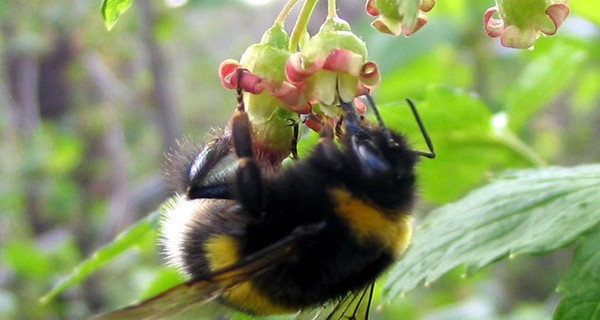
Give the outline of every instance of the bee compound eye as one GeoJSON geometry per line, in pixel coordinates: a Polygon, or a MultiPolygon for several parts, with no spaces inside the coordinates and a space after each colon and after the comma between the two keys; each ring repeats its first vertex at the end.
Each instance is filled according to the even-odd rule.
{"type": "Polygon", "coordinates": [[[361,139],[356,136],[352,136],[352,147],[356,154],[358,158],[361,165],[361,169],[369,176],[371,176],[375,174],[382,173],[389,170],[390,166],[383,158],[377,147],[371,140],[367,139],[361,139]]]}

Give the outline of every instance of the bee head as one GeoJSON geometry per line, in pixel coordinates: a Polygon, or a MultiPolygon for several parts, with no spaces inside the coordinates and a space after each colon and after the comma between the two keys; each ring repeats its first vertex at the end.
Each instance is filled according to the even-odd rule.
{"type": "Polygon", "coordinates": [[[413,170],[417,160],[417,153],[410,148],[405,138],[391,130],[385,125],[373,103],[373,109],[377,118],[377,123],[371,122],[364,117],[358,114],[356,108],[352,102],[340,102],[344,111],[344,122],[346,133],[342,139],[345,145],[359,165],[358,166],[358,172],[368,178],[374,179],[379,176],[383,176],[394,179],[401,179],[407,175],[412,176],[413,170]]]}
{"type": "Polygon", "coordinates": [[[343,110],[343,125],[345,132],[341,137],[341,141],[348,159],[344,174],[346,178],[346,186],[353,190],[354,194],[360,195],[382,208],[389,209],[393,212],[405,212],[411,208],[414,200],[415,183],[416,179],[414,169],[417,162],[418,154],[410,148],[405,137],[387,128],[376,111],[378,123],[371,122],[358,113],[353,103],[341,102],[343,110]]]}

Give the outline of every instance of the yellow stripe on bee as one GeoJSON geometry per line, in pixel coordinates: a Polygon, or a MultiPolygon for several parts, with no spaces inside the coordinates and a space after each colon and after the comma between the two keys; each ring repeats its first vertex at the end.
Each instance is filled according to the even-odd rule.
{"type": "Polygon", "coordinates": [[[210,270],[213,271],[219,270],[230,266],[238,262],[239,258],[239,242],[234,238],[228,235],[218,235],[210,238],[205,242],[204,247],[206,254],[206,258],[209,263],[210,270]]]}
{"type": "Polygon", "coordinates": [[[394,256],[398,256],[406,250],[412,236],[412,218],[409,212],[402,212],[391,215],[386,215],[381,209],[358,198],[353,196],[348,190],[337,188],[330,191],[336,205],[335,212],[339,215],[347,222],[353,233],[359,242],[366,241],[375,241],[381,244],[392,252],[394,256]]]}
{"type": "MultiPolygon", "coordinates": [[[[268,315],[290,313],[296,312],[298,310],[293,310],[274,303],[259,290],[255,286],[250,275],[249,280],[236,285],[228,289],[223,293],[222,298],[225,303],[235,308],[249,312],[258,315],[268,315]]],[[[205,243],[206,257],[209,262],[210,271],[216,271],[224,268],[229,267],[238,262],[240,258],[239,253],[240,246],[238,240],[228,235],[218,235],[208,239],[205,243]]]]}
{"type": "Polygon", "coordinates": [[[224,293],[222,297],[228,304],[236,308],[250,313],[256,315],[272,315],[293,313],[297,311],[297,310],[284,307],[275,303],[256,288],[252,282],[253,281],[247,281],[233,287],[224,293]]]}

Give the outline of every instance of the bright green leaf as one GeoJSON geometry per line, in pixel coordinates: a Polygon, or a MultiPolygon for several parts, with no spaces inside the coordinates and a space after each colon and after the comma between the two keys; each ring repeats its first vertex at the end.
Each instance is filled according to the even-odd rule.
{"type": "Polygon", "coordinates": [[[105,24],[108,30],[111,30],[120,15],[129,9],[133,0],[103,0],[101,11],[105,22],[105,24]]]}
{"type": "Polygon", "coordinates": [[[538,55],[522,72],[510,88],[506,98],[506,106],[509,119],[509,127],[514,131],[520,131],[534,114],[541,110],[552,99],[561,93],[564,88],[570,85],[575,78],[579,75],[587,55],[586,49],[573,41],[554,42],[547,52],[538,55]]]}
{"type": "Polygon", "coordinates": [[[177,269],[173,268],[165,268],[158,270],[154,276],[154,278],[148,285],[143,295],[141,300],[147,299],[160,293],[185,281],[185,279],[181,273],[177,269]]]}
{"type": "Polygon", "coordinates": [[[44,303],[52,299],[68,287],[81,281],[111,260],[125,251],[130,248],[145,240],[148,235],[153,235],[157,232],[160,215],[160,210],[157,210],[144,219],[141,220],[133,226],[120,234],[111,243],[95,252],[92,256],[80,263],[71,273],[71,274],[58,283],[52,290],[39,300],[44,303]]]}
{"type": "MultiPolygon", "coordinates": [[[[378,103],[385,103],[402,100],[408,98],[421,99],[432,84],[442,84],[447,87],[470,87],[473,80],[472,71],[464,63],[461,52],[452,47],[440,46],[430,51],[416,50],[414,46],[421,46],[425,43],[417,41],[413,44],[390,41],[381,42],[374,45],[393,45],[397,47],[374,50],[369,46],[370,52],[379,50],[381,57],[369,57],[375,60],[382,69],[392,69],[391,74],[386,76],[376,91],[378,103]],[[398,56],[393,59],[389,59],[389,52],[399,52],[398,56]],[[398,62],[406,59],[404,63],[398,62]]],[[[409,39],[405,41],[415,41],[409,39]]]]}
{"type": "Polygon", "coordinates": [[[49,276],[53,269],[47,254],[33,243],[23,240],[10,243],[3,248],[4,253],[3,257],[14,269],[18,273],[30,277],[43,278],[49,276]]]}
{"type": "MultiPolygon", "coordinates": [[[[425,198],[433,202],[444,203],[455,199],[480,182],[485,173],[492,168],[506,168],[510,166],[539,164],[541,161],[513,136],[507,132],[494,130],[492,126],[492,114],[487,106],[478,98],[466,92],[450,90],[438,87],[429,87],[426,92],[424,101],[415,103],[434,145],[437,155],[436,159],[423,159],[419,165],[420,187],[425,198]]],[[[384,105],[380,107],[383,118],[387,125],[408,136],[415,149],[426,150],[421,133],[406,103],[402,102],[391,105],[384,105]]]]}
{"type": "Polygon", "coordinates": [[[586,235],[577,249],[572,262],[557,290],[565,295],[557,307],[553,319],[560,320],[600,319],[600,250],[597,249],[600,242],[600,230],[596,229],[593,233],[586,235]]]}
{"type": "Polygon", "coordinates": [[[575,14],[585,18],[589,20],[597,25],[600,25],[600,2],[596,1],[573,1],[568,4],[571,9],[573,14],[575,14]]]}
{"type": "Polygon", "coordinates": [[[416,231],[411,248],[406,255],[394,268],[384,288],[391,298],[401,293],[410,291],[421,283],[430,283],[451,270],[461,265],[465,265],[467,274],[471,274],[490,263],[509,255],[514,256],[524,254],[542,254],[568,245],[583,233],[599,223],[600,217],[596,209],[600,206],[600,165],[587,165],[572,168],[550,167],[509,172],[499,180],[472,192],[460,201],[442,207],[432,212],[416,231]]]}

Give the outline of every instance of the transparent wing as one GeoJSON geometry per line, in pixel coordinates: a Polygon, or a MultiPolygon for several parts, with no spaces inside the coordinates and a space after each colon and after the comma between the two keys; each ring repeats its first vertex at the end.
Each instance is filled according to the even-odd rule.
{"type": "Polygon", "coordinates": [[[295,320],[368,320],[368,315],[372,297],[374,287],[374,283],[372,283],[361,290],[349,294],[339,301],[330,303],[318,308],[309,310],[302,311],[296,316],[295,320]]]}
{"type": "Polygon", "coordinates": [[[108,313],[95,316],[90,320],[147,320],[170,319],[184,319],[190,308],[202,310],[196,315],[196,319],[214,319],[220,316],[225,316],[229,311],[226,307],[214,301],[222,292],[227,287],[223,287],[217,282],[199,281],[181,284],[143,302],[108,313]]]}
{"type": "Polygon", "coordinates": [[[293,253],[297,243],[303,239],[312,236],[323,231],[325,227],[325,222],[297,227],[292,233],[273,244],[243,258],[237,263],[229,267],[217,271],[207,280],[190,281],[174,287],[140,303],[111,312],[94,316],[90,320],[147,320],[170,319],[192,319],[201,320],[216,319],[223,320],[230,319],[228,315],[236,312],[217,302],[218,298],[227,290],[250,279],[289,257],[293,253]]]}

